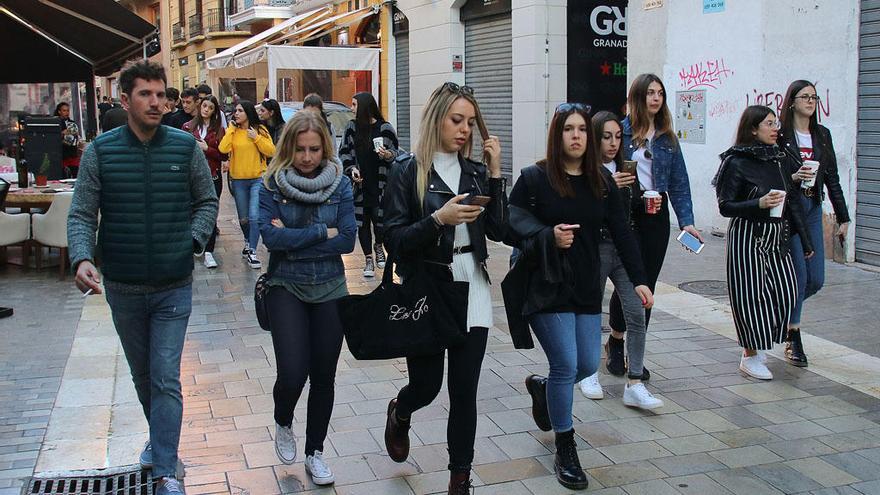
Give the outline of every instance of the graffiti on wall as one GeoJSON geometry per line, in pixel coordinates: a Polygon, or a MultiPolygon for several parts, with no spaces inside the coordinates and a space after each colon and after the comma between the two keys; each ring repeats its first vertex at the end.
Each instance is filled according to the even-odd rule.
{"type": "Polygon", "coordinates": [[[739,102],[734,100],[719,100],[711,104],[708,111],[708,117],[716,119],[728,118],[732,116],[739,116],[741,110],[739,102]]]}
{"type": "MultiPolygon", "coordinates": [[[[765,105],[771,108],[779,115],[782,110],[783,101],[785,96],[784,92],[774,91],[760,91],[754,88],[750,93],[746,93],[745,98],[746,106],[753,105],[765,105]]],[[[824,118],[829,118],[831,111],[830,89],[826,88],[823,95],[821,91],[817,91],[821,99],[818,103],[817,110],[817,116],[819,123],[824,118]]]]}
{"type": "Polygon", "coordinates": [[[734,71],[727,66],[723,58],[716,58],[702,61],[681,69],[678,74],[681,88],[686,90],[701,89],[716,89],[722,85],[727,79],[734,75],[734,71]]]}

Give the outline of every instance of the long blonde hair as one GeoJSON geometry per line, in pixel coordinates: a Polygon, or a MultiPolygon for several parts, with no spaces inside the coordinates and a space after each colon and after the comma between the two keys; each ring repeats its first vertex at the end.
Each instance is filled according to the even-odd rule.
{"type": "MultiPolygon", "coordinates": [[[[416,183],[419,201],[421,206],[427,191],[434,153],[441,150],[441,138],[443,122],[453,103],[460,98],[464,98],[473,105],[475,112],[475,118],[478,129],[483,139],[488,138],[488,132],[477,101],[472,94],[453,89],[454,86],[449,83],[444,83],[431,94],[423,110],[420,125],[420,133],[415,151],[415,155],[418,167],[416,183]]],[[[466,158],[471,158],[474,136],[472,131],[459,153],[466,158]]]]}
{"type": "Polygon", "coordinates": [[[267,189],[272,189],[270,182],[280,171],[294,166],[295,150],[297,137],[303,132],[314,131],[318,133],[321,138],[323,154],[323,161],[331,161],[335,159],[334,146],[327,127],[322,118],[315,113],[307,111],[298,111],[291,120],[286,123],[280,137],[275,154],[263,176],[263,182],[267,189]]]}

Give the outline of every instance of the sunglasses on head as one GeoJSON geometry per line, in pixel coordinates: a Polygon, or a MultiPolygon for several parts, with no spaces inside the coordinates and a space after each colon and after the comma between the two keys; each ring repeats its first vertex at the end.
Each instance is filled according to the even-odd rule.
{"type": "Polygon", "coordinates": [[[591,111],[591,106],[586,104],[578,103],[574,103],[566,102],[558,105],[555,112],[557,113],[561,113],[573,111],[580,111],[589,114],[591,111]]]}
{"type": "Polygon", "coordinates": [[[447,82],[443,84],[442,89],[450,91],[457,94],[472,96],[474,95],[474,90],[472,87],[465,85],[459,85],[453,82],[447,82]]]}

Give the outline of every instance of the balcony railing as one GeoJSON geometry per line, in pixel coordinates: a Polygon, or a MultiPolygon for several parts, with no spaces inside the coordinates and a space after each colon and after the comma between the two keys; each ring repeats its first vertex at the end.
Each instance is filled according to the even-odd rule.
{"type": "Polygon", "coordinates": [[[287,7],[295,4],[297,0],[238,0],[238,13],[256,6],[283,7],[287,7]]]}
{"type": "Polygon", "coordinates": [[[186,37],[185,38],[184,27],[180,22],[172,24],[172,38],[174,43],[185,41],[186,37]]]}
{"type": "Polygon", "coordinates": [[[202,35],[203,33],[202,18],[201,14],[195,14],[190,16],[188,21],[189,25],[189,37],[191,38],[202,35]]]}
{"type": "Polygon", "coordinates": [[[204,20],[204,29],[206,33],[226,31],[228,24],[228,19],[223,9],[210,9],[205,13],[204,20]]]}

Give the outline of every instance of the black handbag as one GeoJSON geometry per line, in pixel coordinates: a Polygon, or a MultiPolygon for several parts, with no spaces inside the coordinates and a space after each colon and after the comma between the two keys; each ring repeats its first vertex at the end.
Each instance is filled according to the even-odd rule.
{"type": "Polygon", "coordinates": [[[387,359],[431,355],[441,352],[447,348],[464,343],[467,333],[468,283],[442,279],[429,274],[423,262],[413,264],[414,271],[399,284],[393,282],[394,255],[386,263],[381,284],[369,294],[346,296],[338,300],[338,307],[348,348],[355,358],[361,360],[387,359]]]}
{"type": "Polygon", "coordinates": [[[270,331],[269,324],[268,313],[266,305],[266,295],[269,289],[267,282],[276,268],[279,261],[273,259],[270,254],[269,265],[266,272],[260,275],[255,284],[254,293],[255,311],[259,325],[263,330],[270,331]]]}

